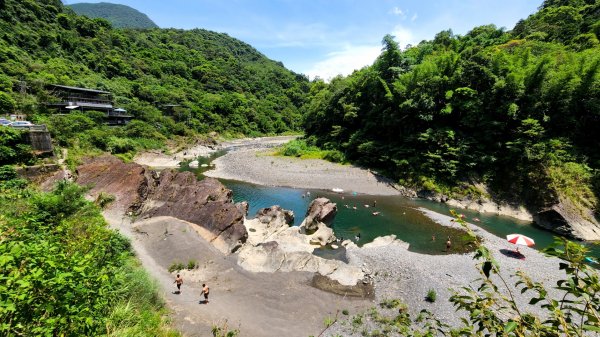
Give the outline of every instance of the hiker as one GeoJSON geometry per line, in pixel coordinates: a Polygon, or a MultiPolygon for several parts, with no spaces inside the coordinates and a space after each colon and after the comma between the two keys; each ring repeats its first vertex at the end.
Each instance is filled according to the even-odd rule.
{"type": "Polygon", "coordinates": [[[451,247],[451,240],[449,235],[446,243],[446,251],[449,251],[451,247]]]}
{"type": "Polygon", "coordinates": [[[178,290],[174,293],[179,294],[181,293],[181,286],[183,283],[183,278],[179,275],[181,274],[177,274],[177,276],[174,282],[176,285],[178,290]]]}
{"type": "Polygon", "coordinates": [[[209,287],[205,285],[207,284],[202,284],[202,292],[201,292],[204,296],[204,303],[207,304],[209,303],[208,299],[209,293],[209,287]]]}

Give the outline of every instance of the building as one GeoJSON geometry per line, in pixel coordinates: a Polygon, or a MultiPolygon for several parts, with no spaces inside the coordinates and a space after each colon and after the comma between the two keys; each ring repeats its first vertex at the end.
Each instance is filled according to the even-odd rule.
{"type": "Polygon", "coordinates": [[[50,85],[50,93],[54,98],[52,102],[45,103],[48,108],[57,110],[60,113],[65,114],[77,110],[82,112],[89,111],[98,111],[106,113],[106,121],[108,125],[125,125],[134,117],[127,114],[127,110],[120,108],[114,108],[112,100],[112,94],[107,91],[60,85],[50,85]]]}

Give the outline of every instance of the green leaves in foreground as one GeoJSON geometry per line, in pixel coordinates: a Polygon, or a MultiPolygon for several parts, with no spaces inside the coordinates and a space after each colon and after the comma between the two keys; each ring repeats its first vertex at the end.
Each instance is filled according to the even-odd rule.
{"type": "MultiPolygon", "coordinates": [[[[533,293],[528,304],[541,306],[545,313],[542,318],[529,313],[518,305],[513,296],[514,288],[510,287],[499,272],[499,266],[485,247],[477,239],[478,248],[475,258],[483,260],[480,273],[485,277],[479,280],[481,284],[477,289],[467,286],[454,293],[450,300],[456,307],[468,313],[468,318],[463,319],[464,327],[456,331],[457,335],[468,336],[485,332],[505,336],[584,336],[594,332],[600,332],[600,283],[597,271],[584,263],[587,252],[587,248],[562,238],[557,238],[553,247],[546,249],[546,254],[560,258],[563,262],[559,263],[558,269],[565,271],[565,278],[557,282],[556,287],[562,294],[559,299],[550,298],[547,291],[542,283],[534,281],[521,271],[516,273],[517,281],[514,286],[522,293],[533,293]],[[501,282],[501,288],[495,282],[501,282]]],[[[457,216],[456,221],[464,226],[471,236],[476,237],[461,218],[457,216]]]]}
{"type": "Polygon", "coordinates": [[[0,336],[95,336],[100,335],[119,336],[138,335],[144,330],[143,335],[163,336],[162,319],[159,310],[162,304],[156,295],[156,289],[150,286],[137,286],[139,280],[148,279],[145,275],[136,274],[132,261],[129,242],[116,232],[108,229],[97,207],[83,198],[84,189],[76,185],[61,181],[53,192],[45,194],[29,190],[30,198],[14,198],[23,193],[6,189],[0,196],[0,204],[5,205],[0,212],[0,336]],[[131,318],[125,321],[115,318],[124,316],[116,311],[126,312],[131,318]],[[137,328],[142,323],[145,329],[137,328]]]}

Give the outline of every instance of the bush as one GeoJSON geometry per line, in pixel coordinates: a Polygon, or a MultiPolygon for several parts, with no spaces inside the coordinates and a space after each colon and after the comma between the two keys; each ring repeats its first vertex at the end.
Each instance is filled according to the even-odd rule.
{"type": "Polygon", "coordinates": [[[175,271],[179,271],[185,269],[185,265],[183,263],[179,262],[174,262],[176,263],[172,263],[170,267],[168,269],[169,273],[171,273],[175,271]]]}
{"type": "Polygon", "coordinates": [[[109,204],[115,200],[115,196],[112,195],[104,192],[101,192],[96,199],[95,202],[99,207],[103,209],[109,204]]]}
{"type": "Polygon", "coordinates": [[[189,260],[187,264],[187,269],[190,270],[196,269],[198,266],[198,265],[197,261],[193,260],[189,260]]]}
{"type": "Polygon", "coordinates": [[[114,154],[122,154],[136,150],[136,143],[132,139],[128,138],[111,137],[107,145],[107,150],[114,154]]]}
{"type": "Polygon", "coordinates": [[[384,308],[391,309],[399,307],[402,303],[399,299],[393,299],[389,300],[384,300],[384,301],[380,303],[380,307],[384,308]]]}
{"type": "Polygon", "coordinates": [[[11,180],[17,177],[17,174],[13,166],[9,165],[2,165],[4,166],[0,166],[0,181],[4,181],[11,180]]]}
{"type": "Polygon", "coordinates": [[[429,289],[425,298],[427,301],[432,303],[436,301],[437,295],[435,290],[433,289],[429,289]]]}
{"type": "Polygon", "coordinates": [[[51,194],[40,193],[34,190],[4,191],[0,195],[0,203],[11,204],[18,212],[10,208],[0,208],[0,231],[2,239],[0,252],[0,336],[177,336],[168,327],[162,313],[163,304],[156,287],[134,259],[127,239],[116,232],[108,229],[99,209],[82,197],[84,189],[71,183],[60,182],[51,194]],[[18,194],[31,196],[26,198],[15,196],[18,194]]]}
{"type": "Polygon", "coordinates": [[[330,162],[341,163],[345,161],[345,157],[343,153],[337,150],[328,150],[330,151],[326,151],[326,152],[323,159],[330,161],[330,162]]]}

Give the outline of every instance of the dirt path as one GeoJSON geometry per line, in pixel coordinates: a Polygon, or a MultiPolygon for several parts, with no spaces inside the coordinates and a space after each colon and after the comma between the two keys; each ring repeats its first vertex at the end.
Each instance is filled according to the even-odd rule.
{"type": "Polygon", "coordinates": [[[337,310],[347,309],[352,314],[373,304],[368,301],[345,298],[324,292],[309,286],[313,273],[250,273],[237,266],[233,256],[224,256],[196,233],[191,224],[171,217],[160,217],[132,224],[127,217],[120,216],[115,212],[105,212],[105,217],[112,227],[118,229],[125,235],[131,238],[134,249],[143,266],[159,284],[170,308],[173,312],[175,326],[186,336],[210,336],[212,325],[221,325],[227,320],[228,327],[241,329],[241,336],[257,337],[262,336],[301,336],[318,335],[324,327],[324,318],[335,316],[337,310]],[[176,287],[173,283],[175,275],[167,272],[170,265],[176,262],[187,264],[190,260],[197,261],[199,268],[192,270],[184,270],[180,272],[185,281],[180,295],[172,294],[176,287]],[[206,283],[211,289],[209,304],[199,304],[202,283],[206,283]]]}

